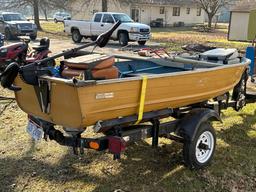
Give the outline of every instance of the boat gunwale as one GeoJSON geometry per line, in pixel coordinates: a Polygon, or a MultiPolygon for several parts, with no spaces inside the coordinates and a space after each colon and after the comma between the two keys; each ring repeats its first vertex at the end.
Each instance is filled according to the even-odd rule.
{"type": "MultiPolygon", "coordinates": [[[[75,83],[73,79],[66,79],[55,77],[53,77],[45,75],[45,76],[40,77],[40,79],[50,81],[52,81],[52,83],[60,83],[69,85],[75,87],[84,87],[92,85],[102,85],[114,83],[120,83],[125,82],[142,80],[143,78],[142,76],[132,77],[122,78],[103,80],[88,80],[84,81],[80,80],[76,80],[76,82],[75,83]]],[[[202,73],[208,71],[214,71],[227,68],[231,68],[238,67],[247,66],[251,63],[250,59],[245,58],[241,58],[244,60],[240,63],[234,64],[226,64],[222,66],[211,67],[203,68],[199,68],[196,70],[183,71],[179,72],[174,72],[159,74],[153,74],[147,75],[147,79],[152,79],[168,77],[181,75],[185,75],[197,73],[202,73]]]]}

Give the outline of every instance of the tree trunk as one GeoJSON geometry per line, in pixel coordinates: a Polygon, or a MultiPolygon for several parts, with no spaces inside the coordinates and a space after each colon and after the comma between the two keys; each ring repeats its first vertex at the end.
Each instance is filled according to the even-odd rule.
{"type": "Polygon", "coordinates": [[[42,30],[40,23],[39,16],[39,5],[38,0],[33,0],[33,4],[34,14],[34,22],[37,26],[38,30],[42,30]]]}
{"type": "Polygon", "coordinates": [[[213,16],[209,14],[208,17],[208,27],[211,28],[212,26],[212,24],[213,16]]]}
{"type": "Polygon", "coordinates": [[[102,12],[107,12],[108,10],[108,0],[102,0],[102,12]]]}
{"type": "Polygon", "coordinates": [[[45,18],[46,21],[48,21],[48,17],[47,10],[45,8],[43,11],[45,18]]]}

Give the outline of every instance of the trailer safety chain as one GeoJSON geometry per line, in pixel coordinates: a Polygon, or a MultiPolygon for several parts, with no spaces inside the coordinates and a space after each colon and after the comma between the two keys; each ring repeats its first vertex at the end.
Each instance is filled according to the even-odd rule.
{"type": "Polygon", "coordinates": [[[137,125],[141,122],[141,121],[143,118],[145,104],[145,100],[147,85],[148,78],[147,76],[143,76],[142,79],[142,85],[141,90],[140,101],[139,108],[138,119],[136,123],[134,124],[137,125]]]}

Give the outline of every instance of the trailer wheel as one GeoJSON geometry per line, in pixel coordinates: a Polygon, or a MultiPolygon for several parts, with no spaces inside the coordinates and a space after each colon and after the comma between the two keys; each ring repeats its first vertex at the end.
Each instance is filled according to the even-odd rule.
{"type": "Polygon", "coordinates": [[[79,31],[80,30],[74,29],[72,32],[72,40],[76,43],[80,43],[83,37],[81,35],[79,31]]]}
{"type": "Polygon", "coordinates": [[[216,143],[216,135],[214,130],[212,126],[209,122],[204,122],[199,127],[194,139],[191,141],[185,141],[184,143],[183,150],[183,154],[186,167],[187,166],[191,169],[200,169],[205,167],[209,165],[213,157],[215,149],[216,143]]]}

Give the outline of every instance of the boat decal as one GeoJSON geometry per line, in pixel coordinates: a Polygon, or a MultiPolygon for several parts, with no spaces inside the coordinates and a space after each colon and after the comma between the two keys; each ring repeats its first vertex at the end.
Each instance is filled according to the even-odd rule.
{"type": "Polygon", "coordinates": [[[97,100],[104,99],[109,99],[114,98],[114,93],[112,92],[108,93],[100,93],[96,94],[96,98],[97,100]]]}

